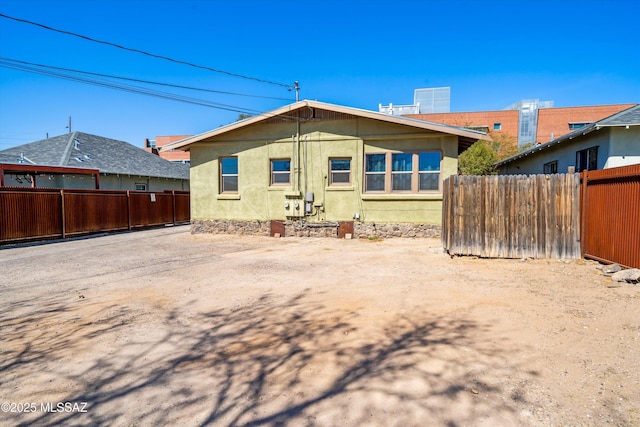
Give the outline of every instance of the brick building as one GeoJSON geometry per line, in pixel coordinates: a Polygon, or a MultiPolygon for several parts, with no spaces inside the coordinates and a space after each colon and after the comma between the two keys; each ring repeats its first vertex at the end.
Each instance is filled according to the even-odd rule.
{"type": "Polygon", "coordinates": [[[547,108],[538,111],[537,141],[543,143],[549,142],[572,131],[605,118],[634,106],[635,104],[616,104],[612,105],[587,106],[579,107],[547,108]]]}
{"type": "Polygon", "coordinates": [[[163,151],[163,147],[171,143],[190,137],[191,135],[176,135],[174,136],[156,136],[155,139],[145,139],[145,143],[144,150],[155,154],[166,160],[176,163],[190,164],[190,154],[188,151],[174,150],[168,149],[163,151]]]}
{"type": "Polygon", "coordinates": [[[470,127],[474,129],[502,134],[510,136],[521,146],[531,143],[546,143],[575,130],[634,106],[635,104],[615,104],[609,105],[551,108],[535,108],[527,110],[529,121],[524,121],[523,109],[509,109],[493,111],[463,112],[425,114],[408,114],[407,117],[457,126],[470,127]],[[526,129],[529,125],[532,129],[526,129]]]}

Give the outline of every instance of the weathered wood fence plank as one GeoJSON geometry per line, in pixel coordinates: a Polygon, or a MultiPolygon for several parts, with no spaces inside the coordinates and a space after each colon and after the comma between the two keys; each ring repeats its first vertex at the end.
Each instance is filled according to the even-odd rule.
{"type": "Polygon", "coordinates": [[[444,247],[450,254],[506,258],[580,258],[580,211],[579,194],[580,186],[578,174],[549,175],[465,176],[453,175],[444,182],[442,242],[444,247]]]}

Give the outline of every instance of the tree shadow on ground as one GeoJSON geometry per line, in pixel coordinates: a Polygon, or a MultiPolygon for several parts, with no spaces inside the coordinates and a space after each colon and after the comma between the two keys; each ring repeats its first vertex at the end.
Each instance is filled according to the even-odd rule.
{"type": "Polygon", "coordinates": [[[485,418],[510,422],[518,420],[514,402],[482,398],[503,392],[501,384],[488,382],[485,375],[507,378],[519,370],[509,353],[495,343],[481,342],[486,326],[459,319],[419,313],[392,317],[381,327],[369,326],[360,314],[312,303],[304,293],[288,299],[267,294],[247,305],[201,313],[190,310],[188,305],[172,309],[160,320],[138,307],[109,305],[94,309],[91,318],[78,318],[73,305],[54,299],[46,306],[27,312],[27,304],[0,312],[4,333],[0,374],[7,379],[0,387],[6,396],[9,387],[41,389],[42,395],[55,392],[59,402],[87,402],[86,413],[64,413],[4,414],[16,425],[147,425],[170,424],[238,426],[287,425],[423,425],[433,423],[455,426],[485,418]],[[41,371],[37,379],[32,379],[34,371],[41,371]],[[95,348],[106,348],[110,349],[102,354],[95,348]],[[42,324],[55,325],[42,330],[42,324]],[[17,309],[21,316],[11,315],[17,309]]]}

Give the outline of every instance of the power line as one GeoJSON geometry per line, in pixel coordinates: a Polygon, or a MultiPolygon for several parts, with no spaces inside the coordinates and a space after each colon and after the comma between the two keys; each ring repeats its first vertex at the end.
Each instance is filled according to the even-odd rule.
{"type": "Polygon", "coordinates": [[[259,110],[253,110],[245,108],[198,99],[149,89],[137,86],[123,84],[119,84],[105,80],[95,80],[48,70],[28,66],[4,61],[0,60],[0,67],[49,76],[108,88],[134,93],[198,105],[224,110],[241,113],[260,114],[259,110]]]}
{"type": "Polygon", "coordinates": [[[237,96],[251,97],[258,98],[291,101],[290,98],[271,97],[265,96],[246,94],[193,87],[172,84],[124,77],[105,74],[66,68],[29,62],[0,56],[0,60],[1,60],[7,63],[13,63],[33,66],[57,70],[88,75],[96,76],[148,84],[158,85],[183,89],[215,93],[237,96]]]}
{"type": "Polygon", "coordinates": [[[280,83],[244,75],[216,69],[206,66],[199,65],[189,62],[175,59],[161,55],[155,54],[137,49],[127,47],[113,43],[97,39],[68,31],[54,28],[49,26],[24,19],[14,17],[0,13],[0,17],[40,27],[44,29],[56,32],[63,34],[81,38],[85,40],[118,48],[124,50],[142,54],[147,56],[197,68],[236,77],[284,87],[291,91],[294,89],[294,86],[287,84],[280,83]]]}
{"type": "MultiPolygon", "coordinates": [[[[63,79],[107,88],[117,90],[149,96],[196,105],[234,112],[249,114],[253,116],[261,116],[267,118],[274,117],[274,114],[252,109],[214,102],[150,89],[138,86],[126,84],[120,84],[103,79],[91,79],[40,68],[36,68],[25,65],[4,61],[0,56],[0,68],[5,68],[63,79]]],[[[281,114],[282,118],[297,119],[296,115],[281,114]]]]}

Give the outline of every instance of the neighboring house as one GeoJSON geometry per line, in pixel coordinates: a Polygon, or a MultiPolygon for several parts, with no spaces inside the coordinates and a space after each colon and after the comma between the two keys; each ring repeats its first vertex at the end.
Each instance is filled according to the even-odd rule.
{"type": "Polygon", "coordinates": [[[99,189],[156,191],[173,190],[189,190],[189,172],[188,165],[172,163],[125,142],[79,132],[73,132],[0,151],[0,158],[5,164],[20,165],[19,171],[15,166],[4,171],[4,186],[34,186],[60,188],[96,188],[95,170],[99,171],[99,189]],[[48,169],[36,168],[34,166],[49,167],[48,169]]]}
{"type": "MultiPolygon", "coordinates": [[[[429,112],[418,100],[418,93],[428,89],[416,89],[413,106],[396,106],[391,104],[387,107],[380,105],[379,110],[384,113],[403,116],[456,126],[467,127],[510,137],[520,147],[534,143],[546,143],[582,127],[629,108],[638,104],[624,104],[585,106],[554,108],[554,101],[541,101],[537,99],[523,99],[508,106],[501,110],[491,111],[451,112],[447,110],[433,108],[429,112]]],[[[442,100],[434,101],[434,106],[443,105],[450,105],[442,100]]],[[[430,90],[435,91],[449,88],[436,88],[430,90]]]]}
{"type": "Polygon", "coordinates": [[[179,150],[167,149],[163,149],[166,145],[189,137],[193,135],[177,135],[175,136],[156,136],[155,139],[145,139],[145,145],[144,150],[151,153],[158,155],[162,158],[171,162],[187,164],[189,163],[189,152],[179,150]]]}
{"type": "Polygon", "coordinates": [[[618,113],[587,125],[552,141],[535,147],[497,163],[499,174],[538,174],[565,173],[571,170],[577,171],[603,169],[634,164],[640,164],[640,104],[618,113]]]}
{"type": "Polygon", "coordinates": [[[169,148],[189,150],[191,154],[191,217],[194,231],[269,233],[269,220],[291,221],[302,228],[336,227],[339,222],[356,222],[354,235],[381,234],[382,228],[390,224],[411,224],[406,229],[395,226],[395,234],[418,235],[415,231],[431,224],[438,230],[441,219],[443,179],[457,172],[458,155],[479,139],[487,138],[484,133],[461,128],[314,101],[300,101],[265,114],[254,116],[172,144],[169,148]],[[361,231],[366,224],[369,231],[361,231]]]}

